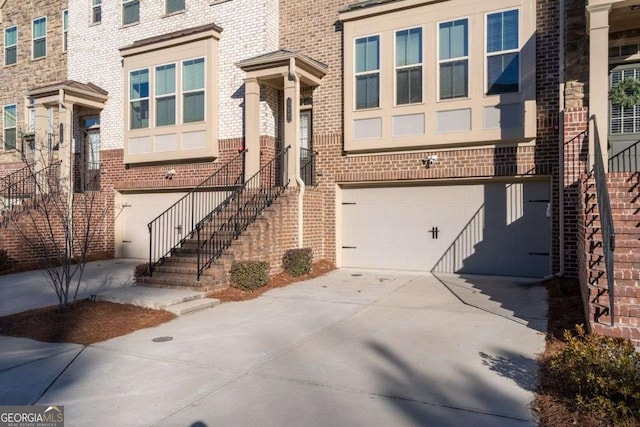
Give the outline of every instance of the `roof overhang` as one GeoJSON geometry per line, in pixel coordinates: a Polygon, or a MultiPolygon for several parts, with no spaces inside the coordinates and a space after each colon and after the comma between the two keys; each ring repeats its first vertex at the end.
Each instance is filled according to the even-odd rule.
{"type": "Polygon", "coordinates": [[[279,86],[278,80],[284,75],[288,75],[291,71],[292,60],[295,66],[295,72],[300,78],[303,84],[309,86],[319,86],[321,79],[327,74],[328,66],[305,55],[296,52],[285,50],[277,51],[244,60],[237,63],[235,65],[247,73],[247,78],[257,78],[267,82],[272,80],[274,86],[279,86]]]}
{"type": "Polygon", "coordinates": [[[212,38],[216,40],[220,40],[220,35],[222,28],[214,24],[209,24],[200,26],[148,38],[137,41],[130,45],[120,49],[121,56],[126,57],[140,54],[156,50],[158,50],[193,42],[212,38]]]}
{"type": "Polygon", "coordinates": [[[105,103],[108,99],[108,92],[94,84],[90,83],[86,84],[70,80],[60,82],[33,89],[27,92],[28,96],[34,99],[36,103],[45,105],[49,104],[64,103],[68,103],[89,108],[98,109],[103,109],[105,103]]]}
{"type": "Polygon", "coordinates": [[[388,13],[433,4],[447,2],[452,0],[369,0],[353,4],[339,11],[339,21],[345,22],[388,13]]]}

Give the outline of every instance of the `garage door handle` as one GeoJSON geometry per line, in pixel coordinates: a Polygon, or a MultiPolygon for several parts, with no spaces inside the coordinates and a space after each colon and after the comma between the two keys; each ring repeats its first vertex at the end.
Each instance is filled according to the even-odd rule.
{"type": "Polygon", "coordinates": [[[356,249],[356,247],[354,246],[342,246],[342,249],[356,249]]]}

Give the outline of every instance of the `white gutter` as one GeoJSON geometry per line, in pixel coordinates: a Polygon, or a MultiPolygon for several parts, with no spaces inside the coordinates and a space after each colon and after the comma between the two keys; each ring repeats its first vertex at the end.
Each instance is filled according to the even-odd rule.
{"type": "MultiPolygon", "coordinates": [[[[298,202],[298,248],[304,248],[304,231],[303,227],[304,223],[304,216],[303,212],[304,206],[304,196],[306,187],[304,182],[300,176],[300,167],[298,163],[300,158],[299,149],[299,126],[296,126],[296,139],[292,145],[293,149],[294,161],[296,165],[295,179],[299,187],[298,202]]],[[[296,74],[295,58],[289,58],[289,78],[295,81],[296,88],[298,88],[300,83],[298,76],[296,74]]],[[[300,99],[292,100],[292,101],[298,103],[295,105],[299,105],[300,99]]],[[[296,123],[299,118],[299,113],[293,122],[296,123]]],[[[294,112],[298,112],[298,108],[293,108],[294,112]]]]}

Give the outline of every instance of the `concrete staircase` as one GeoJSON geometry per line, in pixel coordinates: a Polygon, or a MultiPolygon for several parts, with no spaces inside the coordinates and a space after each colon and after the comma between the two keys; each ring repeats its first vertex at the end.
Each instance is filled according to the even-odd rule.
{"type": "Polygon", "coordinates": [[[587,181],[584,197],[585,211],[584,223],[586,264],[582,270],[586,277],[581,281],[584,300],[588,299],[587,317],[592,330],[600,333],[632,339],[636,344],[640,344],[640,172],[627,172],[625,173],[611,173],[607,175],[608,186],[616,235],[614,255],[614,307],[613,311],[615,326],[611,326],[609,295],[606,278],[605,264],[603,254],[599,215],[595,193],[595,185],[592,179],[587,181]]]}

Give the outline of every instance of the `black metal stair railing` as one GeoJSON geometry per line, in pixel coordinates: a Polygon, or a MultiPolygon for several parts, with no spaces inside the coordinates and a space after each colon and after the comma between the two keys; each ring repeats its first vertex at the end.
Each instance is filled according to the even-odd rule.
{"type": "Polygon", "coordinates": [[[603,161],[598,127],[595,115],[591,117],[594,128],[594,175],[595,181],[597,202],[600,220],[602,240],[602,246],[607,282],[607,286],[609,297],[609,314],[612,327],[614,324],[614,262],[615,240],[615,232],[606,174],[603,161]]]}
{"type": "Polygon", "coordinates": [[[276,198],[287,188],[289,182],[287,178],[288,164],[288,154],[290,147],[286,147],[241,186],[234,191],[215,209],[197,224],[191,236],[196,243],[197,271],[197,280],[199,281],[204,271],[229,248],[234,240],[253,223],[262,212],[273,203],[276,198]]]}
{"type": "Polygon", "coordinates": [[[639,140],[623,150],[609,158],[609,172],[636,172],[640,171],[640,153],[638,147],[640,144],[640,140],[639,140]]]}
{"type": "Polygon", "coordinates": [[[305,185],[312,186],[316,186],[316,160],[317,152],[309,149],[300,148],[300,175],[305,185]]]}
{"type": "Polygon", "coordinates": [[[228,198],[229,194],[233,193],[236,188],[241,185],[244,179],[244,162],[246,151],[245,149],[236,156],[154,219],[148,223],[149,239],[149,272],[152,276],[155,266],[160,263],[176,249],[180,247],[185,240],[189,238],[199,222],[228,198]]]}
{"type": "Polygon", "coordinates": [[[34,165],[29,165],[6,176],[2,180],[2,186],[0,189],[0,199],[2,204],[1,208],[4,213],[8,212],[22,205],[25,201],[34,199],[39,195],[57,194],[60,190],[60,185],[59,174],[61,161],[58,161],[36,171],[34,165]]]}

